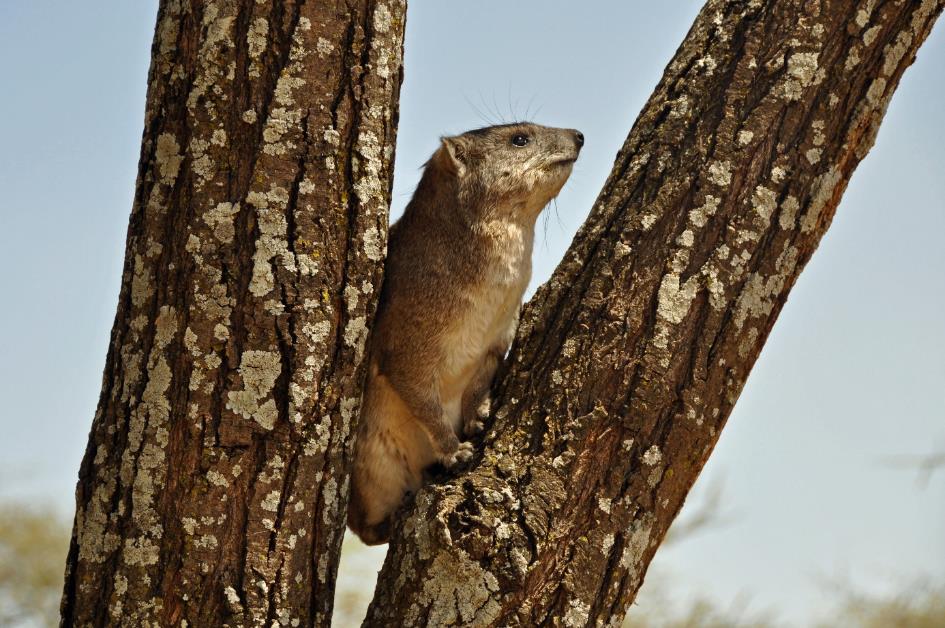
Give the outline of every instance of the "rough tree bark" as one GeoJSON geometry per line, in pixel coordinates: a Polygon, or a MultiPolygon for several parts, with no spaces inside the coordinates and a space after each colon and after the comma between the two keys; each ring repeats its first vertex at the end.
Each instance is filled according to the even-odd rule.
{"type": "Polygon", "coordinates": [[[255,0],[161,0],[153,45],[140,166],[127,240],[125,267],[100,398],[77,488],[77,509],[62,606],[62,625],[328,625],[344,523],[351,428],[360,400],[363,348],[375,304],[384,253],[402,59],[405,0],[326,2],[255,0]]]}
{"type": "Polygon", "coordinates": [[[828,227],[851,174],[872,145],[891,95],[943,7],[943,0],[710,0],[701,12],[617,156],[615,167],[592,211],[558,269],[526,308],[508,366],[496,389],[495,422],[471,471],[421,491],[395,534],[365,626],[618,625],[634,597],[650,561],[712,449],[791,287],[828,227]]]}

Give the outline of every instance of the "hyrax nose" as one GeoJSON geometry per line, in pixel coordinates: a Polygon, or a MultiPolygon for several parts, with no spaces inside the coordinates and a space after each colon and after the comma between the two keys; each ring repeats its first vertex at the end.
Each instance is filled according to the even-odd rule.
{"type": "Polygon", "coordinates": [[[584,135],[580,131],[574,130],[574,136],[577,147],[580,148],[584,145],[584,135]]]}

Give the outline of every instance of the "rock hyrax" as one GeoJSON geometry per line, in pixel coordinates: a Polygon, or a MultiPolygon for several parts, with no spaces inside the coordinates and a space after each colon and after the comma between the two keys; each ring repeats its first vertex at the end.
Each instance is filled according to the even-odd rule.
{"type": "Polygon", "coordinates": [[[391,226],[383,287],[369,349],[369,367],[358,430],[347,524],[369,545],[388,541],[390,518],[406,494],[421,487],[424,469],[437,461],[447,467],[472,457],[472,445],[466,438],[483,428],[477,412],[487,395],[496,369],[512,341],[523,295],[530,279],[534,229],[537,217],[564,185],[583,144],[583,135],[576,130],[551,128],[529,123],[515,123],[479,129],[444,139],[425,166],[421,180],[402,218],[391,226]]]}

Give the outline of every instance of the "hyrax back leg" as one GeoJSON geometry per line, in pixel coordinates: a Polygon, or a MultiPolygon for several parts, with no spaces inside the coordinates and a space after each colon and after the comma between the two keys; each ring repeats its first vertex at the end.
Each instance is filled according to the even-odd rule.
{"type": "Polygon", "coordinates": [[[387,377],[398,394],[429,438],[437,460],[447,467],[470,459],[473,453],[472,444],[468,442],[461,442],[449,422],[437,394],[435,385],[427,380],[418,381],[392,373],[387,377]]]}
{"type": "Polygon", "coordinates": [[[386,543],[391,515],[398,507],[406,494],[417,490],[421,484],[423,467],[431,462],[429,453],[422,450],[426,437],[413,418],[411,413],[384,376],[373,373],[368,377],[362,408],[361,418],[356,445],[356,453],[352,476],[352,489],[349,503],[348,524],[366,544],[386,543]]]}

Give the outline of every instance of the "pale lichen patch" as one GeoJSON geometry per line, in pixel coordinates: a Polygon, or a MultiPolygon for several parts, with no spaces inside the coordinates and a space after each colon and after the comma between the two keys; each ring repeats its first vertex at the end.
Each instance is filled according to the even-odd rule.
{"type": "Polygon", "coordinates": [[[807,211],[801,221],[801,230],[804,234],[810,231],[817,225],[821,212],[832,199],[836,189],[842,178],[840,171],[835,167],[831,167],[828,171],[818,177],[813,184],[813,192],[811,201],[807,211]]]}
{"type": "Polygon", "coordinates": [[[695,297],[697,286],[692,277],[681,286],[679,282],[679,275],[671,273],[664,275],[659,289],[657,311],[658,316],[664,320],[674,324],[680,323],[688,313],[690,305],[695,297]]]}
{"type": "Polygon", "coordinates": [[[792,229],[795,225],[797,213],[799,209],[799,203],[795,197],[789,195],[784,201],[781,206],[782,211],[779,217],[779,225],[783,230],[792,229]]]}
{"type": "MultiPolygon", "coordinates": [[[[444,552],[438,553],[428,569],[429,576],[424,580],[423,587],[418,597],[419,604],[427,610],[427,624],[439,626],[468,625],[487,625],[496,620],[501,612],[501,605],[498,598],[499,586],[498,581],[492,573],[482,568],[479,563],[471,559],[460,549],[458,555],[452,556],[444,552]]],[[[409,615],[406,623],[410,623],[409,615]]]]}
{"type": "Polygon", "coordinates": [[[571,627],[585,626],[588,622],[590,610],[590,605],[577,598],[573,598],[568,601],[568,609],[563,618],[563,625],[571,627]]]}
{"type": "Polygon", "coordinates": [[[702,227],[707,223],[707,218],[715,214],[719,206],[720,202],[719,198],[711,195],[707,195],[704,200],[703,205],[689,212],[689,219],[695,227],[702,227]]]}
{"type": "Polygon", "coordinates": [[[849,51],[845,60],[844,65],[844,69],[848,72],[852,70],[860,63],[861,59],[859,55],[859,49],[856,47],[852,47],[849,51]]]}
{"type": "Polygon", "coordinates": [[[271,394],[275,382],[281,373],[281,357],[278,352],[250,350],[242,354],[240,366],[238,370],[243,382],[244,390],[228,392],[227,408],[247,419],[252,419],[266,429],[273,429],[277,418],[277,410],[274,400],[270,399],[264,403],[259,402],[271,394]]]}
{"type": "Polygon", "coordinates": [[[151,272],[144,258],[140,255],[136,254],[134,258],[134,268],[131,287],[131,298],[133,306],[140,307],[150,298],[153,293],[152,276],[151,272]]]}
{"type": "Polygon", "coordinates": [[[214,165],[212,159],[206,152],[210,146],[210,142],[198,137],[193,137],[188,147],[191,157],[191,170],[196,175],[195,180],[196,186],[199,190],[207,181],[211,179],[214,173],[214,165]]]}
{"type": "Polygon", "coordinates": [[[278,509],[281,497],[280,491],[276,490],[268,492],[259,506],[263,509],[272,512],[276,512],[278,509]]]}
{"type": "Polygon", "coordinates": [[[867,91],[866,98],[867,102],[875,106],[880,103],[885,93],[887,81],[881,77],[874,79],[867,91]]]}
{"type": "Polygon", "coordinates": [[[726,305],[725,294],[725,284],[720,280],[718,270],[714,263],[710,260],[705,264],[701,270],[702,275],[705,279],[706,287],[709,293],[709,301],[712,308],[721,311],[726,305]]]}
{"type": "Polygon", "coordinates": [[[307,178],[303,178],[299,184],[298,190],[300,195],[308,195],[313,193],[316,189],[316,185],[311,179],[307,178]]]}
{"type": "Polygon", "coordinates": [[[379,4],[375,10],[373,22],[375,31],[378,33],[386,33],[390,30],[392,22],[392,16],[388,7],[384,4],[379,4]]]}
{"type": "Polygon", "coordinates": [[[644,556],[650,544],[652,528],[655,522],[655,517],[649,513],[645,513],[634,521],[627,533],[623,550],[620,561],[620,567],[626,569],[634,585],[638,584],[642,574],[644,563],[644,556]]]}
{"type": "Polygon", "coordinates": [[[323,138],[328,145],[335,147],[339,147],[341,142],[341,136],[339,132],[333,127],[329,127],[324,130],[323,134],[323,138]]]}
{"type": "Polygon", "coordinates": [[[202,258],[199,254],[201,250],[201,242],[199,237],[193,234],[189,234],[185,249],[186,251],[194,255],[198,265],[201,263],[202,258]]]}
{"type": "Polygon", "coordinates": [[[819,54],[815,52],[799,52],[791,55],[787,62],[787,78],[784,85],[784,95],[789,100],[799,100],[804,89],[815,82],[818,65],[819,54]]]}
{"type": "Polygon", "coordinates": [[[364,253],[368,259],[377,262],[383,259],[387,252],[381,239],[381,234],[377,227],[371,226],[364,230],[364,253]]]}
{"type": "Polygon", "coordinates": [[[223,243],[231,243],[235,235],[234,223],[234,219],[240,208],[239,203],[221,202],[211,209],[206,211],[202,214],[202,219],[213,231],[216,238],[223,243]]]}
{"type": "Polygon", "coordinates": [[[757,214],[762,217],[765,221],[768,221],[776,208],[777,205],[775,192],[760,185],[755,188],[752,199],[753,207],[757,214]]]}
{"type": "Polygon", "coordinates": [[[211,470],[207,472],[206,476],[208,480],[212,485],[220,487],[225,487],[229,485],[229,483],[225,476],[217,471],[211,470]]]}
{"type": "Polygon", "coordinates": [[[355,349],[356,356],[359,360],[363,353],[368,334],[368,329],[366,325],[366,320],[364,316],[359,316],[349,320],[345,328],[344,336],[345,344],[355,349]]]}
{"type": "Polygon", "coordinates": [[[250,282],[250,291],[257,297],[265,296],[275,288],[275,278],[272,271],[271,260],[278,255],[289,272],[296,272],[297,267],[295,258],[289,250],[286,238],[288,225],[284,213],[289,200],[288,191],[280,187],[274,187],[266,194],[251,192],[247,197],[247,202],[257,208],[257,218],[260,234],[256,242],[256,248],[253,258],[254,263],[252,278],[250,282]]]}
{"type": "Polygon", "coordinates": [[[359,398],[355,397],[345,397],[340,402],[340,414],[342,418],[342,425],[345,433],[348,432],[352,418],[354,417],[355,411],[359,403],[359,398]]]}
{"type": "Polygon", "coordinates": [[[731,183],[731,164],[727,161],[716,161],[708,166],[709,181],[723,188],[731,183]]]}
{"type": "MultiPolygon", "coordinates": [[[[248,50],[251,60],[255,62],[265,50],[267,45],[267,37],[269,29],[268,21],[262,17],[256,17],[250,24],[247,33],[247,37],[248,50]]],[[[259,71],[258,66],[250,69],[250,76],[259,76],[259,71]]]]}
{"type": "Polygon", "coordinates": [[[826,140],[824,133],[825,123],[823,120],[816,120],[810,125],[814,130],[813,144],[816,146],[823,146],[826,140]]]}
{"type": "Polygon", "coordinates": [[[214,131],[211,138],[211,143],[217,146],[222,147],[226,145],[226,140],[227,138],[225,130],[221,128],[214,131]]]}
{"type": "Polygon", "coordinates": [[[644,463],[650,466],[656,465],[660,463],[662,459],[662,454],[658,446],[652,445],[644,454],[642,458],[644,463]]]}
{"type": "MultiPolygon", "coordinates": [[[[296,109],[288,109],[284,107],[275,107],[271,111],[263,131],[263,139],[265,143],[262,151],[268,155],[283,155],[296,146],[294,142],[290,141],[288,138],[299,132],[302,118],[302,112],[296,109]]],[[[277,92],[277,96],[281,94],[281,102],[292,101],[289,88],[300,86],[305,82],[301,79],[293,80],[286,79],[279,81],[283,88],[282,92],[277,92]]]]}
{"type": "Polygon", "coordinates": [[[101,482],[95,489],[84,509],[80,507],[77,512],[76,519],[76,533],[78,544],[80,560],[87,561],[91,563],[102,563],[108,555],[119,547],[120,539],[115,533],[108,531],[108,513],[112,511],[111,504],[112,496],[116,486],[116,479],[113,472],[106,471],[101,482]]]}
{"type": "Polygon", "coordinates": [[[383,169],[383,163],[381,157],[381,144],[376,134],[372,131],[362,130],[358,135],[354,150],[363,158],[354,187],[357,197],[362,204],[369,204],[372,200],[383,201],[385,187],[381,180],[381,173],[383,169]]]}
{"type": "Polygon", "coordinates": [[[680,245],[686,247],[691,247],[694,242],[694,235],[691,229],[686,229],[679,235],[676,241],[680,245]]]}
{"type": "Polygon", "coordinates": [[[715,60],[712,56],[708,54],[698,59],[695,63],[695,67],[697,67],[705,70],[706,76],[711,76],[714,72],[717,66],[717,62],[715,60]]]}
{"type": "Polygon", "coordinates": [[[771,311],[774,305],[772,298],[779,294],[783,288],[787,275],[793,270],[793,266],[789,267],[779,263],[778,273],[770,276],[764,276],[758,273],[752,273],[747,280],[739,296],[735,309],[734,321],[737,329],[741,330],[747,319],[767,316],[771,311]]]}
{"type": "Polygon", "coordinates": [[[152,542],[149,538],[142,536],[137,538],[127,538],[125,542],[122,554],[123,562],[128,565],[137,566],[145,566],[157,564],[160,557],[159,547],[152,542]]]}
{"type": "MultiPolygon", "coordinates": [[[[286,108],[296,104],[292,92],[302,87],[306,84],[305,80],[299,77],[294,77],[284,73],[279,79],[275,91],[275,101],[286,108]]],[[[274,109],[273,113],[281,113],[278,117],[293,124],[298,124],[302,120],[301,112],[297,111],[290,111],[283,109],[274,109]]],[[[273,119],[271,116],[270,123],[273,119]]],[[[285,132],[286,128],[281,131],[285,132]]]]}
{"type": "Polygon", "coordinates": [[[314,323],[306,323],[302,329],[302,333],[309,339],[312,344],[320,344],[324,343],[330,333],[331,325],[330,321],[325,320],[314,323]]]}
{"type": "Polygon", "coordinates": [[[320,57],[325,57],[331,53],[334,47],[328,40],[322,37],[319,37],[316,43],[316,50],[320,57]]]}
{"type": "Polygon", "coordinates": [[[610,550],[613,546],[615,539],[614,534],[609,533],[604,536],[601,545],[601,550],[603,555],[605,556],[609,554],[610,550]]]}
{"type": "Polygon", "coordinates": [[[225,595],[229,609],[235,614],[242,615],[243,611],[243,607],[240,598],[233,586],[227,586],[224,590],[225,595]]]}
{"type": "Polygon", "coordinates": [[[221,5],[208,2],[202,15],[202,23],[204,27],[204,33],[197,56],[199,69],[194,78],[187,100],[187,107],[193,114],[201,101],[212,119],[218,113],[215,105],[218,101],[213,98],[202,98],[215,87],[219,89],[218,81],[230,80],[232,69],[226,61],[226,56],[222,51],[233,47],[232,33],[235,15],[220,15],[221,5]]]}
{"type": "Polygon", "coordinates": [[[752,327],[741,338],[738,347],[738,352],[740,357],[745,358],[753,347],[759,335],[759,332],[757,328],[752,327]]]}
{"type": "Polygon", "coordinates": [[[161,182],[167,185],[173,185],[179,171],[180,166],[183,160],[183,156],[180,152],[180,147],[176,139],[172,134],[165,132],[160,135],[157,140],[155,156],[156,164],[161,176],[161,182]]]}

